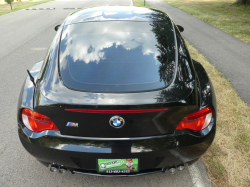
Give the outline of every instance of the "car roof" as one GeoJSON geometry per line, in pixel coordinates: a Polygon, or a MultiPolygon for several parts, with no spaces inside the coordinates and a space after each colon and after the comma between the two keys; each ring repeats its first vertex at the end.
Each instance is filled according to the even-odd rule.
{"type": "Polygon", "coordinates": [[[74,24],[78,23],[87,22],[108,21],[163,21],[167,19],[170,19],[167,14],[159,10],[148,8],[132,6],[100,6],[102,7],[97,7],[89,8],[77,11],[70,14],[66,19],[64,25],[74,24]]]}

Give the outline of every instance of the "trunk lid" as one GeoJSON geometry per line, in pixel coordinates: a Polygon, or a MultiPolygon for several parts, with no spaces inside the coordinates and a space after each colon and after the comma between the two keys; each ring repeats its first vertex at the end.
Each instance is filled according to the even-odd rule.
{"type": "Polygon", "coordinates": [[[139,137],[163,135],[173,133],[176,127],[183,117],[198,110],[198,104],[196,84],[194,81],[177,86],[174,84],[166,89],[151,92],[133,93],[118,94],[104,93],[90,93],[75,91],[58,84],[54,85],[45,91],[44,84],[37,93],[35,105],[35,111],[50,117],[59,129],[62,135],[67,135],[85,137],[121,138],[124,137],[139,137]],[[110,119],[115,116],[118,116],[124,118],[125,124],[120,128],[115,128],[110,125],[110,119]]]}

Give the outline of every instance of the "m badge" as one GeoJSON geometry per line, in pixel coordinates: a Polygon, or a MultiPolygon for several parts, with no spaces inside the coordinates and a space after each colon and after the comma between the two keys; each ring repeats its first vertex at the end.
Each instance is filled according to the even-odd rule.
{"type": "Polygon", "coordinates": [[[68,122],[66,126],[69,127],[78,127],[78,123],[68,122]]]}

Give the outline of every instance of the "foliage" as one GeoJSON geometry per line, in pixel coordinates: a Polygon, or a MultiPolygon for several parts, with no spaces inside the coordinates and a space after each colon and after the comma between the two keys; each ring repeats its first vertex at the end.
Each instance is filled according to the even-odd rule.
{"type": "Polygon", "coordinates": [[[10,4],[10,1],[11,1],[11,4],[14,0],[9,0],[5,0],[6,3],[10,4]]]}
{"type": "Polygon", "coordinates": [[[250,4],[250,1],[248,0],[238,0],[234,3],[237,4],[241,4],[245,5],[250,4]]]}

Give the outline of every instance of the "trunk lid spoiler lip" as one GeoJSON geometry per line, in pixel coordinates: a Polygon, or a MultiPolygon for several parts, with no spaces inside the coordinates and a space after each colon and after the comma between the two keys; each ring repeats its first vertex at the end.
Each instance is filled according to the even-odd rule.
{"type": "Polygon", "coordinates": [[[187,105],[197,105],[193,100],[191,103],[190,98],[192,94],[196,95],[197,88],[196,84],[196,79],[189,82],[178,82],[177,84],[173,84],[167,88],[154,91],[143,92],[133,93],[103,93],[81,92],[69,89],[62,84],[60,80],[56,84],[52,83],[50,84],[42,82],[39,89],[37,93],[37,104],[43,104],[41,103],[50,104],[58,104],[81,105],[133,105],[156,104],[173,103],[177,103],[182,106],[187,105]]]}
{"type": "Polygon", "coordinates": [[[67,111],[73,112],[90,113],[104,113],[109,114],[109,113],[113,114],[117,113],[116,114],[120,113],[118,114],[131,113],[144,113],[155,112],[159,112],[168,110],[168,108],[158,108],[156,109],[136,109],[120,110],[102,110],[98,109],[100,110],[90,109],[64,109],[67,111]]]}

